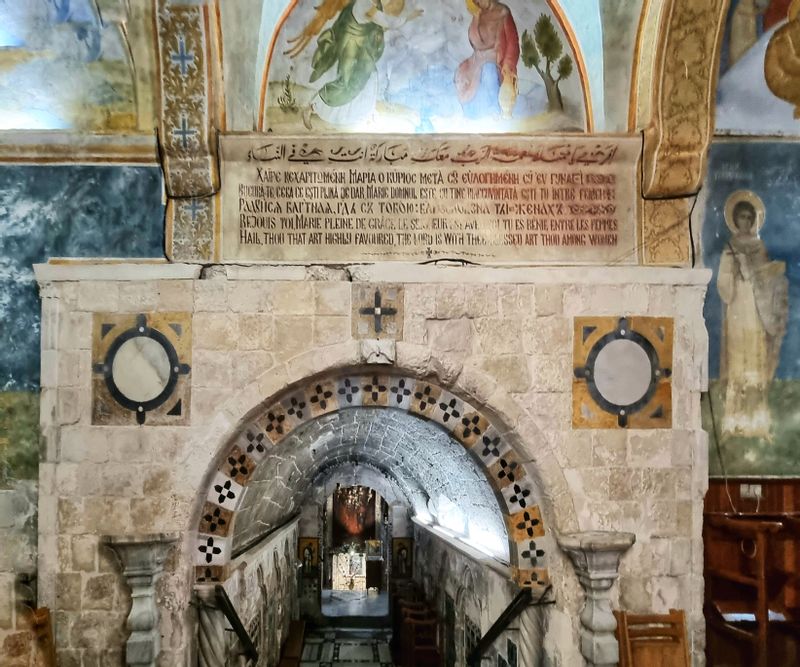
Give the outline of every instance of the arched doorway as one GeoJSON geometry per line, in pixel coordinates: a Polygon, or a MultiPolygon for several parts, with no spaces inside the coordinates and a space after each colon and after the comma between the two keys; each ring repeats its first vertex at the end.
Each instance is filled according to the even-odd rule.
{"type": "MultiPolygon", "coordinates": [[[[519,590],[519,586],[544,590],[550,581],[545,563],[553,540],[542,522],[536,473],[516,450],[512,434],[464,399],[435,384],[403,375],[349,374],[344,376],[316,378],[279,396],[249,419],[230,441],[206,491],[194,546],[197,583],[226,582],[234,570],[250,568],[271,538],[290,524],[296,550],[282,565],[276,600],[268,602],[281,612],[274,617],[284,633],[290,605],[285,578],[296,575],[300,613],[313,627],[331,625],[323,609],[326,591],[364,591],[368,601],[370,589],[387,594],[387,612],[392,593],[412,586],[422,592],[431,587],[430,573],[424,565],[435,541],[445,563],[454,551],[462,572],[464,561],[506,581],[504,588],[519,590]],[[351,523],[348,535],[333,536],[336,522],[351,523]],[[425,534],[424,547],[417,544],[425,534]]],[[[494,619],[490,613],[473,613],[482,607],[473,593],[467,633],[466,593],[452,580],[436,594],[459,610],[457,636],[441,637],[437,651],[465,656],[494,619]]],[[[346,614],[349,624],[362,613],[346,614]]]]}

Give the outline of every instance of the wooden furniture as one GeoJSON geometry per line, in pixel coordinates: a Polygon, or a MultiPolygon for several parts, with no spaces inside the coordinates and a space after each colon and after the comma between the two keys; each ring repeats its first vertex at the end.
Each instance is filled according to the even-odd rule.
{"type": "Polygon", "coordinates": [[[305,621],[299,620],[295,620],[290,623],[289,631],[287,639],[284,645],[280,662],[278,667],[299,667],[302,655],[305,637],[305,621]]]}
{"type": "MultiPolygon", "coordinates": [[[[785,522],[800,521],[800,479],[739,478],[735,480],[711,479],[705,499],[705,516],[716,515],[731,515],[735,513],[744,518],[775,520],[785,522]],[[746,496],[741,493],[752,485],[758,485],[761,497],[746,496]]],[[[783,531],[769,539],[770,556],[769,561],[770,568],[785,573],[795,575],[787,577],[783,586],[776,593],[774,603],[778,608],[785,609],[796,619],[800,618],[800,541],[796,528],[793,539],[791,531],[783,531]]],[[[723,531],[712,529],[705,539],[706,559],[716,564],[739,560],[741,545],[735,537],[723,531]]]]}
{"type": "Polygon", "coordinates": [[[617,621],[616,635],[619,643],[620,667],[690,667],[690,663],[684,611],[671,609],[668,614],[633,614],[623,611],[613,611],[617,621]]]}
{"type": "Polygon", "coordinates": [[[786,588],[797,585],[797,570],[785,570],[783,561],[776,557],[786,540],[797,541],[800,537],[800,520],[795,516],[784,514],[751,513],[747,514],[706,514],[704,537],[706,548],[706,617],[710,627],[729,637],[740,640],[753,647],[755,664],[759,667],[767,667],[770,633],[777,629],[799,632],[800,626],[793,619],[793,610],[786,606],[786,588]]]}

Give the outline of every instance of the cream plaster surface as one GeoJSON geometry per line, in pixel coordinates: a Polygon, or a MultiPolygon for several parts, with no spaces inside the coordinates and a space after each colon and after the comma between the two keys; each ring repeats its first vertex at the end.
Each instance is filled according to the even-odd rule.
{"type": "MultiPolygon", "coordinates": [[[[123,648],[129,599],[116,564],[100,543],[100,535],[181,531],[183,544],[169,562],[156,594],[162,607],[162,665],[182,665],[194,642],[193,612],[190,607],[193,534],[202,504],[200,494],[214,474],[229,438],[278,393],[312,376],[362,368],[369,361],[347,325],[330,341],[313,331],[330,331],[330,318],[352,318],[352,282],[390,282],[404,287],[404,336],[395,345],[396,372],[432,380],[490,414],[510,432],[516,452],[536,469],[548,531],[611,530],[635,532],[636,544],[622,560],[620,582],[611,592],[616,604],[635,611],[663,611],[674,605],[686,609],[696,665],[703,662],[702,502],[707,483],[707,448],[700,422],[700,393],[706,386],[707,337],[701,314],[708,271],[622,268],[491,269],[466,267],[361,266],[335,270],[306,267],[208,267],[201,278],[179,266],[150,266],[141,274],[85,265],[36,267],[43,300],[42,347],[42,430],[44,439],[39,498],[39,604],[54,610],[59,658],[68,666],[81,659],[110,664],[123,648]],[[194,312],[191,424],[187,426],[91,426],[90,374],[91,314],[109,307],[128,312],[140,302],[141,289],[154,292],[156,308],[179,302],[194,312]],[[644,431],[574,430],[571,425],[572,317],[583,315],[644,315],[675,318],[672,429],[644,431]]],[[[583,596],[571,566],[562,553],[551,553],[548,562],[556,603],[549,611],[547,648],[554,664],[577,665],[578,614],[583,596]]]]}

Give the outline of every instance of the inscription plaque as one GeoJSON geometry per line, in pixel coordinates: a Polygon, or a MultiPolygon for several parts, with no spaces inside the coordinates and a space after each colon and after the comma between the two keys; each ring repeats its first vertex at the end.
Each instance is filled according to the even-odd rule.
{"type": "Polygon", "coordinates": [[[476,261],[567,263],[637,263],[637,180],[640,140],[632,138],[441,136],[430,137],[340,136],[321,138],[231,134],[220,137],[222,168],[222,261],[280,261],[321,262],[448,259],[476,261]]]}

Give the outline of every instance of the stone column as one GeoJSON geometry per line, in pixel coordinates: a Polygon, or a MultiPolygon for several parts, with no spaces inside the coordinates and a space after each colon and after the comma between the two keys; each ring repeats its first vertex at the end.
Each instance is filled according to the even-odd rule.
{"type": "Polygon", "coordinates": [[[138,666],[155,667],[160,648],[159,612],[155,597],[155,586],[163,570],[163,565],[169,550],[178,538],[177,534],[160,533],[140,536],[103,536],[103,542],[113,550],[122,565],[122,573],[131,589],[132,606],[127,619],[127,626],[131,633],[126,645],[126,666],[138,666]]]}
{"type": "Polygon", "coordinates": [[[581,652],[591,666],[617,665],[619,661],[619,647],[615,636],[616,622],[612,612],[609,591],[619,573],[619,564],[622,554],[629,549],[636,539],[633,533],[587,531],[562,535],[558,540],[560,546],[569,554],[585,594],[585,605],[581,614],[581,652]]]}
{"type": "Polygon", "coordinates": [[[196,585],[195,594],[198,604],[198,667],[225,667],[225,626],[226,622],[224,614],[217,604],[215,590],[213,585],[196,585]]]}

